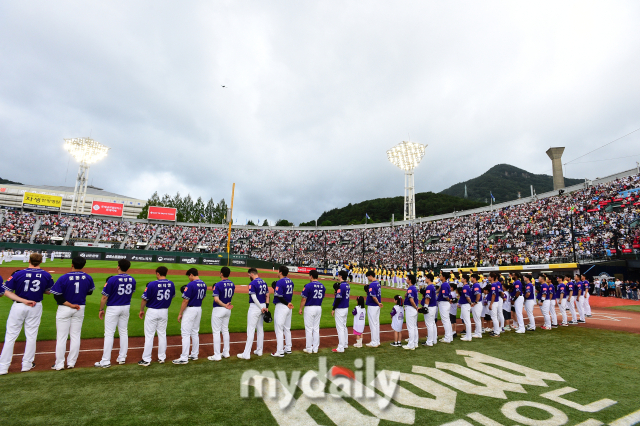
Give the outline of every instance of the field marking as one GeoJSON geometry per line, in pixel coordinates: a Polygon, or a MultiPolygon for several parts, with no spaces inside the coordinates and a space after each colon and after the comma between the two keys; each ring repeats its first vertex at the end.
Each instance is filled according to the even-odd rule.
{"type": "Polygon", "coordinates": [[[609,423],[610,426],[631,426],[640,423],[640,410],[634,412],[629,414],[626,416],[609,423]]]}

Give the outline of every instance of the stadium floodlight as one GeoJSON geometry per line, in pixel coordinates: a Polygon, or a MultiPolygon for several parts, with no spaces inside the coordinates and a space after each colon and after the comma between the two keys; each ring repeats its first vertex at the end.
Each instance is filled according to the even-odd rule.
{"type": "Polygon", "coordinates": [[[70,209],[70,213],[79,213],[83,215],[88,181],[88,174],[90,165],[102,159],[108,154],[109,148],[90,138],[72,138],[70,139],[65,139],[64,147],[74,158],[79,164],[79,169],[75,185],[73,198],[70,209]]]}
{"type": "Polygon", "coordinates": [[[411,142],[404,141],[387,151],[387,156],[390,162],[405,172],[405,187],[404,220],[411,220],[415,219],[415,198],[414,175],[414,169],[418,166],[424,155],[427,145],[411,142]]]}

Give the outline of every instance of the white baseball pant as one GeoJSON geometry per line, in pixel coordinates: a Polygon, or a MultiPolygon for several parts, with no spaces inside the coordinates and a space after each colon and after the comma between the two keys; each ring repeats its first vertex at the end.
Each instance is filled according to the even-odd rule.
{"type": "Polygon", "coordinates": [[[450,302],[446,301],[439,301],[438,304],[438,310],[439,310],[442,323],[444,331],[444,340],[449,342],[453,341],[453,334],[452,327],[449,316],[450,310],[450,302]]]}
{"type": "Polygon", "coordinates": [[[21,303],[14,302],[11,307],[9,315],[6,322],[6,331],[4,344],[0,358],[0,373],[6,374],[12,361],[14,345],[24,325],[26,341],[24,353],[22,361],[22,370],[27,371],[32,368],[36,350],[36,344],[37,336],[42,314],[42,302],[37,302],[34,308],[21,303]]]}
{"type": "Polygon", "coordinates": [[[540,309],[544,318],[544,326],[548,328],[552,327],[551,326],[550,312],[550,301],[547,299],[545,299],[540,306],[540,309]]]}
{"type": "Polygon", "coordinates": [[[493,324],[493,332],[496,334],[500,334],[501,330],[499,321],[499,317],[498,315],[500,310],[499,303],[496,301],[491,304],[490,314],[493,324]]]}
{"type": "Polygon", "coordinates": [[[556,300],[551,298],[550,303],[550,315],[551,323],[554,327],[558,325],[557,319],[556,306],[556,300]]]}
{"type": "Polygon", "coordinates": [[[380,345],[380,306],[367,306],[367,311],[371,336],[371,345],[380,345]]]}
{"type": "Polygon", "coordinates": [[[438,340],[437,332],[436,319],[438,309],[437,305],[432,307],[427,307],[427,313],[425,316],[425,321],[427,328],[427,343],[432,343],[433,345],[437,344],[438,340]]]}
{"type": "Polygon", "coordinates": [[[257,329],[257,335],[256,354],[261,356],[263,351],[263,345],[264,337],[262,308],[267,307],[263,303],[259,306],[251,302],[247,314],[247,339],[244,351],[242,356],[246,359],[250,358],[251,353],[251,349],[253,345],[254,335],[257,329]]]}
{"type": "Polygon", "coordinates": [[[482,337],[482,311],[483,307],[481,302],[477,302],[471,309],[475,326],[475,332],[473,333],[473,337],[482,337]]]}
{"type": "Polygon", "coordinates": [[[504,300],[500,297],[497,301],[498,305],[498,315],[499,325],[501,330],[504,328],[505,324],[503,309],[504,300]]]}
{"type": "Polygon", "coordinates": [[[274,326],[277,343],[277,348],[276,352],[283,355],[285,351],[290,351],[292,346],[291,333],[291,320],[292,312],[286,304],[278,303],[275,308],[274,315],[274,326]]]}
{"type": "Polygon", "coordinates": [[[166,359],[166,349],[167,345],[166,330],[168,319],[168,309],[160,309],[148,308],[145,315],[144,326],[145,340],[142,361],[151,362],[153,345],[155,335],[157,332],[158,338],[158,360],[163,361],[166,359]]]}
{"type": "Polygon", "coordinates": [[[304,306],[304,322],[305,326],[306,348],[308,352],[318,352],[319,344],[320,337],[319,333],[321,316],[322,310],[320,306],[304,306]]]}
{"type": "Polygon", "coordinates": [[[418,318],[418,312],[412,305],[408,305],[405,310],[405,316],[406,324],[409,336],[409,340],[407,346],[409,347],[418,348],[418,328],[417,324],[418,318]]]}
{"type": "Polygon", "coordinates": [[[577,297],[577,303],[576,303],[579,315],[579,319],[582,321],[585,321],[584,299],[584,298],[583,294],[577,297]]]}
{"type": "Polygon", "coordinates": [[[79,310],[63,305],[59,305],[56,314],[56,327],[57,335],[55,368],[60,369],[64,368],[65,354],[67,342],[70,335],[69,354],[67,360],[67,365],[71,367],[75,366],[79,353],[81,338],[81,332],[85,310],[85,305],[81,305],[79,310]]]}
{"type": "Polygon", "coordinates": [[[566,298],[562,298],[562,300],[558,303],[560,310],[560,311],[562,318],[562,324],[566,325],[567,323],[567,315],[566,311],[567,303],[566,298]]]}
{"type": "Polygon", "coordinates": [[[199,352],[199,331],[202,313],[202,307],[188,307],[184,310],[181,322],[182,350],[180,360],[188,362],[190,346],[191,348],[191,357],[198,359],[199,352]]]}
{"type": "Polygon", "coordinates": [[[338,352],[344,352],[344,349],[348,347],[348,333],[347,322],[348,308],[341,308],[339,309],[335,309],[334,314],[336,326],[339,342],[337,349],[338,352]]]}
{"type": "Polygon", "coordinates": [[[213,336],[214,357],[221,358],[221,339],[220,335],[222,332],[222,337],[224,344],[222,354],[225,358],[230,356],[230,338],[228,325],[230,320],[231,310],[221,307],[214,307],[212,311],[212,316],[211,320],[213,336]]]}
{"type": "Polygon", "coordinates": [[[576,296],[571,296],[569,299],[569,307],[571,315],[572,321],[573,322],[577,322],[577,319],[575,306],[576,300],[576,296]]]}
{"type": "Polygon", "coordinates": [[[120,346],[117,360],[122,361],[126,360],[128,345],[128,323],[130,311],[130,305],[125,305],[121,306],[107,306],[104,320],[105,328],[103,354],[100,364],[108,366],[111,362],[111,356],[116,328],[118,329],[120,346]]]}
{"type": "Polygon", "coordinates": [[[529,323],[529,327],[533,330],[536,328],[535,323],[534,313],[533,312],[535,304],[535,300],[531,299],[532,300],[525,300],[525,308],[527,315],[529,323]]]}
{"type": "Polygon", "coordinates": [[[468,304],[464,304],[460,305],[460,315],[462,319],[465,326],[466,332],[466,334],[465,338],[467,339],[471,339],[472,337],[472,327],[470,315],[471,310],[471,306],[468,304]]]}
{"type": "Polygon", "coordinates": [[[589,301],[590,297],[590,294],[587,292],[584,296],[584,307],[585,315],[590,316],[592,315],[591,309],[589,301]]]}
{"type": "Polygon", "coordinates": [[[516,322],[518,326],[518,330],[516,331],[525,332],[525,325],[523,317],[524,298],[521,294],[514,302],[515,313],[516,317],[516,322]]]}

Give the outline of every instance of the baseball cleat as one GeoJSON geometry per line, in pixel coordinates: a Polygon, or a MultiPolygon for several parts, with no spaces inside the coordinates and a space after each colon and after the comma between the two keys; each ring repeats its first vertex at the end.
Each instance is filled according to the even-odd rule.
{"type": "Polygon", "coordinates": [[[284,354],[280,354],[276,352],[270,354],[272,355],[270,356],[275,357],[284,357],[284,354]]]}
{"type": "Polygon", "coordinates": [[[190,356],[189,355],[188,360],[193,361],[197,361],[198,359],[198,357],[190,356]]]}
{"type": "Polygon", "coordinates": [[[413,350],[417,349],[413,346],[405,345],[401,347],[404,349],[407,350],[413,350]]]}
{"type": "Polygon", "coordinates": [[[262,356],[263,352],[262,354],[262,351],[255,350],[253,353],[258,356],[262,356]]]}
{"type": "Polygon", "coordinates": [[[247,360],[250,359],[250,355],[249,357],[245,357],[243,353],[239,353],[241,354],[237,354],[237,356],[239,359],[243,359],[247,360]]]}
{"type": "Polygon", "coordinates": [[[103,364],[100,362],[96,362],[94,365],[94,367],[101,368],[108,368],[112,365],[108,364],[103,364]]]}
{"type": "Polygon", "coordinates": [[[26,368],[23,366],[21,371],[23,372],[27,372],[34,368],[36,365],[35,363],[31,363],[31,366],[27,368],[26,368]]]}
{"type": "Polygon", "coordinates": [[[303,352],[310,354],[314,352],[310,349],[305,348],[304,347],[303,352]]]}
{"type": "Polygon", "coordinates": [[[207,359],[210,361],[219,361],[223,358],[221,356],[217,356],[217,358],[214,354],[214,356],[209,356],[207,359]]]}
{"type": "Polygon", "coordinates": [[[472,341],[472,338],[462,338],[459,340],[463,341],[468,342],[472,341]]]}
{"type": "Polygon", "coordinates": [[[285,355],[292,354],[292,351],[290,350],[285,350],[284,353],[285,355]]]}
{"type": "Polygon", "coordinates": [[[124,365],[126,361],[123,359],[117,359],[117,363],[120,365],[124,365]]]}
{"type": "Polygon", "coordinates": [[[345,351],[343,350],[339,350],[336,348],[335,348],[331,350],[333,351],[331,352],[338,353],[342,353],[345,351]]]}
{"type": "Polygon", "coordinates": [[[472,338],[482,338],[482,335],[480,334],[472,334],[472,338]]]}
{"type": "Polygon", "coordinates": [[[177,359],[172,361],[173,364],[180,365],[188,364],[188,362],[190,361],[186,360],[177,359]]]}
{"type": "Polygon", "coordinates": [[[586,323],[586,321],[584,320],[578,320],[578,323],[586,323]]]}
{"type": "Polygon", "coordinates": [[[159,365],[160,364],[164,364],[165,362],[165,360],[158,360],[159,365]]]}
{"type": "Polygon", "coordinates": [[[138,362],[138,365],[141,366],[146,367],[150,365],[152,363],[147,361],[142,360],[138,362]]]}
{"type": "Polygon", "coordinates": [[[76,367],[74,365],[71,365],[67,366],[67,369],[73,369],[76,367]]]}
{"type": "Polygon", "coordinates": [[[568,326],[568,324],[566,323],[562,323],[561,326],[568,326]]]}
{"type": "Polygon", "coordinates": [[[62,367],[56,367],[55,363],[51,368],[52,370],[61,371],[59,370],[64,370],[64,366],[62,367]]]}

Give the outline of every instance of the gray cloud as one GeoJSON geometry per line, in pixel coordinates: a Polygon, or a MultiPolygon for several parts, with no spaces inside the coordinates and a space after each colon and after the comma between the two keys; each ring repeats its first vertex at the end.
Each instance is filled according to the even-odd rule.
{"type": "MultiPolygon", "coordinates": [[[[544,153],[549,146],[566,146],[566,162],[640,126],[640,58],[640,5],[636,2],[537,2],[533,4],[502,2],[303,3],[299,2],[88,2],[5,2],[0,5],[0,137],[2,144],[2,177],[37,184],[73,184],[76,168],[62,149],[62,138],[90,135],[112,148],[108,158],[90,170],[95,186],[146,199],[154,190],[229,200],[232,182],[236,182],[236,218],[311,220],[327,209],[370,198],[402,194],[403,174],[386,161],[385,150],[407,138],[429,145],[423,164],[416,170],[416,191],[438,191],[479,174],[497,163],[509,163],[536,173],[550,172],[550,162],[544,153]]],[[[585,163],[640,153],[640,131],[566,167],[570,177],[594,177],[633,167],[640,157],[585,163]]]]}

